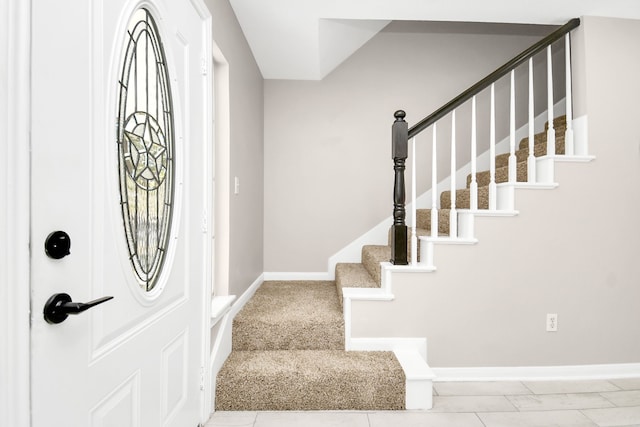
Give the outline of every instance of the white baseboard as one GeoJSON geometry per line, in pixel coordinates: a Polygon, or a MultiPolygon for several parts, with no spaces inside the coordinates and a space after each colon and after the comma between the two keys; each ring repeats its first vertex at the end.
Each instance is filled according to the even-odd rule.
{"type": "Polygon", "coordinates": [[[232,324],[234,318],[249,300],[264,281],[263,275],[260,275],[239,298],[236,299],[225,312],[217,322],[220,323],[220,328],[213,342],[211,353],[211,375],[215,390],[215,377],[231,352],[232,324]]]}
{"type": "Polygon", "coordinates": [[[236,298],[235,294],[228,296],[214,296],[211,302],[211,316],[210,327],[213,328],[219,321],[223,319],[224,315],[229,311],[232,305],[236,298]]]}
{"type": "Polygon", "coordinates": [[[232,318],[240,311],[253,295],[260,286],[265,280],[265,274],[263,273],[255,279],[253,283],[249,287],[235,302],[231,307],[230,314],[232,318]]]}
{"type": "Polygon", "coordinates": [[[277,281],[310,280],[319,280],[323,281],[334,280],[335,276],[327,272],[264,272],[264,280],[273,281],[279,280],[277,281]]]}
{"type": "Polygon", "coordinates": [[[605,379],[640,377],[640,363],[623,364],[576,365],[562,366],[518,367],[471,367],[449,368],[431,368],[437,377],[433,380],[437,382],[458,381],[506,381],[529,380],[551,380],[555,381],[564,380],[582,380],[605,379]]]}
{"type": "Polygon", "coordinates": [[[218,373],[232,351],[232,331],[233,319],[249,300],[264,281],[264,274],[261,274],[249,287],[229,308],[224,308],[225,313],[216,321],[220,326],[218,331],[213,341],[210,358],[210,379],[211,395],[214,401],[211,407],[213,412],[215,409],[215,400],[216,378],[218,373]]]}

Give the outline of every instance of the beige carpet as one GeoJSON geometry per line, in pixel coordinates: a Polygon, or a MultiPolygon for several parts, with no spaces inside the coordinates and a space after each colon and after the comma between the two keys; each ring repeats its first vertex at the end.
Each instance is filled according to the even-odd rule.
{"type": "Polygon", "coordinates": [[[403,409],[405,402],[405,378],[401,367],[392,352],[344,352],[344,324],[335,282],[323,281],[293,281],[289,282],[265,282],[235,318],[233,326],[233,351],[217,376],[215,410],[251,411],[256,410],[382,410],[403,409]]]}
{"type": "Polygon", "coordinates": [[[218,374],[216,392],[216,409],[240,411],[259,410],[388,410],[403,409],[405,401],[405,384],[403,371],[391,352],[349,352],[337,350],[299,350],[281,351],[234,351],[218,374]]]}
{"type": "MultiPolygon", "coordinates": [[[[233,324],[233,351],[217,376],[215,409],[244,411],[263,410],[380,410],[403,409],[405,404],[405,376],[399,364],[392,352],[344,352],[344,327],[342,311],[342,287],[379,287],[381,282],[380,262],[389,261],[391,251],[389,245],[367,245],[362,248],[361,263],[345,263],[336,265],[336,282],[323,281],[265,282],[236,317],[233,324]]],[[[438,234],[449,234],[450,191],[442,191],[439,213],[438,234]]],[[[516,153],[518,181],[527,181],[528,138],[523,138],[516,153]]],[[[489,171],[477,173],[479,209],[488,209],[489,171]]],[[[417,213],[418,235],[431,234],[431,209],[419,209],[417,213]]],[[[556,154],[564,154],[565,116],[553,120],[556,133],[556,154]]],[[[496,183],[508,181],[508,153],[496,156],[496,183]]],[[[467,177],[467,188],[456,191],[456,208],[469,208],[471,177],[467,177]]],[[[546,155],[546,125],[545,131],[535,135],[534,156],[546,155]]]]}
{"type": "Polygon", "coordinates": [[[273,282],[266,281],[256,292],[252,298],[234,320],[233,329],[233,350],[243,351],[250,350],[297,350],[301,349],[336,350],[344,350],[344,323],[334,282],[313,281],[273,282]]]}

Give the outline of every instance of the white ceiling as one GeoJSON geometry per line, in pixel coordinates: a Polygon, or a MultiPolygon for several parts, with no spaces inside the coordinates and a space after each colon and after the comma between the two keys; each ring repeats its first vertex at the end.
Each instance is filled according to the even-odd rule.
{"type": "Polygon", "coordinates": [[[574,17],[589,16],[601,16],[640,19],[640,0],[403,0],[229,0],[237,17],[264,78],[269,79],[320,80],[393,20],[484,22],[560,25],[574,17]]]}

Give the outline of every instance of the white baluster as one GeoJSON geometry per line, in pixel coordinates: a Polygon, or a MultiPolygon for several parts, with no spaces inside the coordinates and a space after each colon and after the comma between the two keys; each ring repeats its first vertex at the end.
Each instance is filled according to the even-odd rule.
{"type": "Polygon", "coordinates": [[[509,177],[508,179],[510,183],[515,183],[517,180],[517,159],[515,153],[516,149],[515,148],[515,70],[511,70],[510,77],[510,154],[508,162],[508,169],[509,177]]]}
{"type": "Polygon", "coordinates": [[[478,186],[476,177],[477,173],[477,154],[476,109],[476,96],[473,96],[472,101],[472,113],[471,120],[472,118],[471,128],[471,171],[470,194],[470,210],[478,210],[478,186]]]}
{"type": "Polygon", "coordinates": [[[451,142],[451,198],[450,221],[450,237],[457,237],[457,224],[456,201],[456,130],[455,121],[456,113],[454,109],[452,113],[451,142]]]}
{"type": "Polygon", "coordinates": [[[565,39],[566,83],[566,120],[565,143],[565,155],[575,155],[574,140],[574,136],[572,126],[572,120],[573,116],[572,109],[572,83],[571,60],[571,45],[569,32],[565,35],[565,39]]]}
{"type": "Polygon", "coordinates": [[[554,115],[553,108],[553,83],[552,60],[552,55],[551,44],[547,48],[547,77],[548,89],[547,93],[548,103],[548,118],[547,141],[547,155],[555,156],[555,132],[553,122],[554,115]]]}
{"type": "Polygon", "coordinates": [[[534,152],[534,101],[533,78],[533,58],[529,58],[529,85],[528,89],[529,94],[528,107],[528,154],[527,163],[528,183],[536,183],[536,162],[534,152]]]}
{"type": "Polygon", "coordinates": [[[417,246],[417,233],[416,229],[417,219],[416,192],[416,188],[417,184],[416,179],[416,139],[415,137],[411,139],[412,149],[412,213],[411,236],[411,264],[415,266],[418,262],[417,257],[418,253],[417,246]]]}
{"type": "Polygon", "coordinates": [[[438,194],[437,185],[437,148],[436,150],[437,142],[437,125],[435,122],[433,126],[432,159],[432,196],[431,219],[431,237],[438,237],[438,231],[439,227],[438,220],[438,215],[437,198],[438,194]]]}
{"type": "Polygon", "coordinates": [[[491,84],[490,123],[490,172],[489,195],[489,210],[496,210],[496,193],[495,170],[495,143],[496,145],[495,136],[495,84],[491,84]]]}

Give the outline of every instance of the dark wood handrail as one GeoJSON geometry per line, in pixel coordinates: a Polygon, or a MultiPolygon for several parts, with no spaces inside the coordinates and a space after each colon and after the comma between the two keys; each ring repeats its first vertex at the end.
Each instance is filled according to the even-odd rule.
{"type": "Polygon", "coordinates": [[[440,108],[420,121],[408,130],[408,138],[413,137],[464,103],[521,64],[580,25],[580,18],[574,18],[552,33],[519,54],[487,76],[469,88],[440,108]]]}

